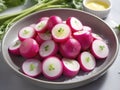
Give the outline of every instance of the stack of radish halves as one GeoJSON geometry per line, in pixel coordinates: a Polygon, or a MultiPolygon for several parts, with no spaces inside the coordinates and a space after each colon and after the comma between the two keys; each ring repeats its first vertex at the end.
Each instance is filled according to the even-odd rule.
{"type": "Polygon", "coordinates": [[[31,77],[35,77],[41,75],[41,72],[47,79],[52,80],[54,80],[58,78],[63,74],[63,75],[68,77],[72,77],[76,76],[79,72],[81,70],[86,71],[84,72],[92,71],[95,67],[98,59],[104,59],[108,56],[109,52],[109,49],[107,44],[103,38],[96,34],[92,32],[92,28],[88,26],[83,25],[82,22],[75,17],[69,17],[64,21],[58,16],[51,16],[49,17],[41,17],[37,23],[24,27],[19,31],[18,36],[19,39],[12,42],[12,44],[8,47],[9,52],[15,55],[20,55],[25,58],[25,61],[23,62],[22,69],[24,73],[25,74],[31,77]]]}

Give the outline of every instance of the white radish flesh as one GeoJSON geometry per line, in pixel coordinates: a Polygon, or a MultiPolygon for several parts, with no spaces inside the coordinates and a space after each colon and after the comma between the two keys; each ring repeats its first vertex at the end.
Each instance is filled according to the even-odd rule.
{"type": "Polygon", "coordinates": [[[68,77],[73,77],[77,75],[80,69],[80,64],[78,63],[79,62],[73,59],[62,58],[64,59],[62,59],[63,67],[63,74],[68,77]]]}
{"type": "Polygon", "coordinates": [[[52,80],[56,79],[60,77],[63,71],[63,69],[62,62],[60,61],[61,60],[56,57],[52,56],[53,57],[49,57],[44,60],[42,66],[42,70],[44,75],[47,79],[52,80]]]}
{"type": "Polygon", "coordinates": [[[81,29],[89,32],[93,32],[92,31],[91,27],[87,26],[83,26],[83,29],[81,29]]]}
{"type": "Polygon", "coordinates": [[[101,37],[97,34],[96,33],[92,33],[93,39],[96,40],[103,40],[102,37],[101,37]]]}
{"type": "Polygon", "coordinates": [[[40,61],[36,59],[28,59],[24,61],[22,67],[23,72],[27,75],[31,77],[36,77],[41,74],[42,70],[42,66],[40,61]]]}
{"type": "Polygon", "coordinates": [[[91,47],[91,51],[94,56],[99,59],[103,59],[107,57],[109,53],[109,49],[107,44],[102,40],[94,40],[91,47]]]}
{"type": "Polygon", "coordinates": [[[96,62],[94,56],[89,52],[85,51],[83,52],[82,52],[78,58],[78,60],[80,64],[82,70],[85,71],[90,71],[94,69],[96,65],[96,62]]]}
{"type": "Polygon", "coordinates": [[[58,50],[58,47],[56,43],[52,40],[48,40],[44,42],[43,42],[40,47],[39,53],[41,57],[45,58],[46,57],[51,56],[56,54],[58,50]]]}

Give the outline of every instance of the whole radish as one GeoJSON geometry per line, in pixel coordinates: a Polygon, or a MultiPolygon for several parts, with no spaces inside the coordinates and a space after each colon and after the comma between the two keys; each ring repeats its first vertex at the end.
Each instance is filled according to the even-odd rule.
{"type": "Polygon", "coordinates": [[[23,28],[18,32],[18,36],[21,41],[22,41],[28,38],[35,38],[36,37],[36,33],[33,27],[29,26],[23,28]]]}
{"type": "Polygon", "coordinates": [[[33,39],[31,38],[27,38],[29,39],[25,39],[21,44],[20,49],[19,47],[20,53],[24,58],[31,58],[37,55],[37,54],[39,50],[39,46],[37,42],[33,39]]]}
{"type": "Polygon", "coordinates": [[[42,68],[43,74],[47,79],[52,80],[58,79],[62,74],[63,72],[63,68],[62,63],[59,58],[55,57],[56,56],[52,56],[47,58],[43,61],[42,68]]]}
{"type": "Polygon", "coordinates": [[[31,77],[36,77],[41,74],[42,70],[42,65],[40,61],[36,59],[28,59],[24,61],[22,65],[22,69],[25,74],[31,77]]]}
{"type": "Polygon", "coordinates": [[[81,46],[79,42],[75,39],[73,38],[69,38],[65,43],[61,43],[60,46],[60,52],[64,57],[69,58],[73,58],[73,59],[77,57],[81,50],[81,46]]]}
{"type": "Polygon", "coordinates": [[[82,70],[85,71],[90,71],[94,69],[96,65],[96,62],[94,57],[90,52],[86,51],[83,52],[79,55],[78,60],[80,64],[82,70]]]}

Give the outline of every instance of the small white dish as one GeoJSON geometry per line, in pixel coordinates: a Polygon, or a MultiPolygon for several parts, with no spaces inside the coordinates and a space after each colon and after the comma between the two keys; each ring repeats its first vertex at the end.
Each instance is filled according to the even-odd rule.
{"type": "Polygon", "coordinates": [[[110,1],[111,0],[83,0],[83,3],[84,11],[91,13],[103,19],[107,17],[111,9],[112,5],[110,1]]]}

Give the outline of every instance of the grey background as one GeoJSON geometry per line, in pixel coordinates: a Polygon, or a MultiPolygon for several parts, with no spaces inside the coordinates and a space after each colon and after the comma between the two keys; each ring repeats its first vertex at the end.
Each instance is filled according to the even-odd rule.
{"type": "MultiPolygon", "coordinates": [[[[84,86],[73,89],[70,90],[120,90],[120,50],[118,54],[118,55],[114,63],[108,70],[106,74],[105,74],[97,80],[91,83],[84,86]]],[[[26,81],[20,77],[15,74],[14,73],[11,69],[4,61],[1,56],[0,56],[0,90],[50,90],[48,89],[42,88],[33,84],[30,83],[26,81]]],[[[106,21],[112,26],[117,25],[115,24],[120,24],[120,11],[119,7],[120,3],[120,0],[111,0],[112,4],[112,9],[106,21]]],[[[0,55],[1,55],[1,49],[0,50],[0,55]]],[[[22,9],[18,7],[17,9],[22,9]]],[[[120,40],[120,37],[118,37],[119,38],[120,40]]],[[[1,47],[1,44],[0,46],[1,47]]]]}

